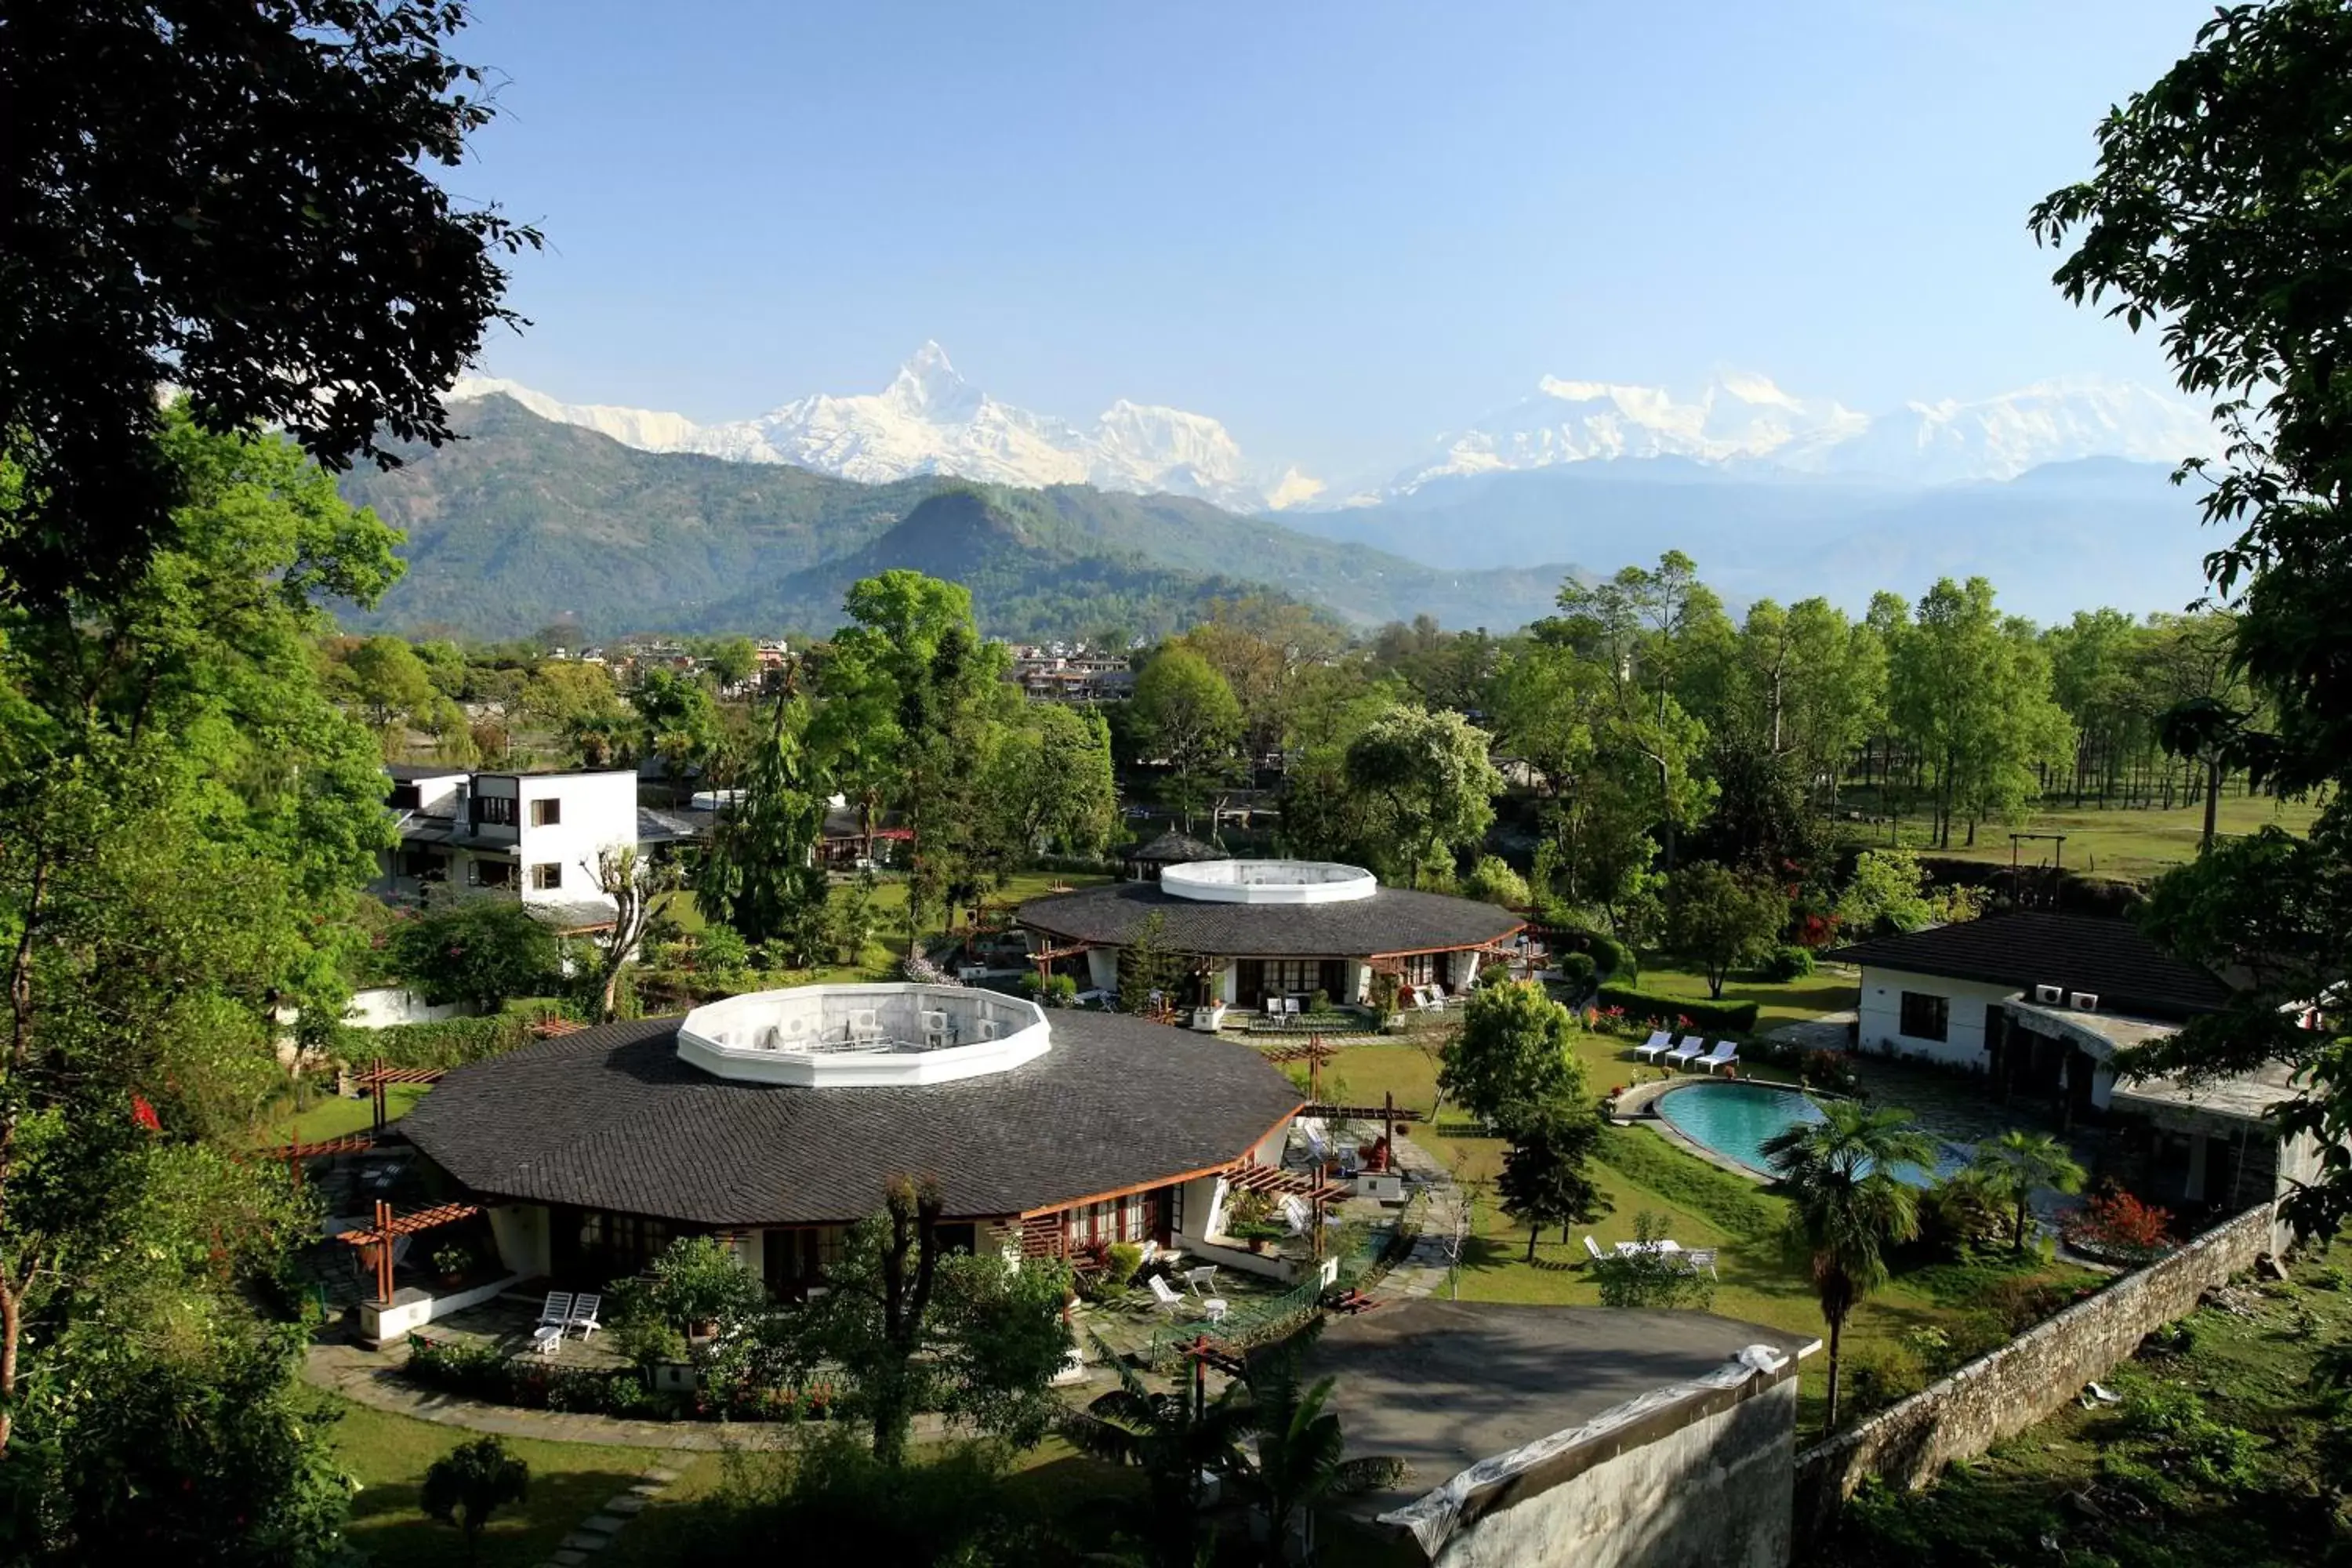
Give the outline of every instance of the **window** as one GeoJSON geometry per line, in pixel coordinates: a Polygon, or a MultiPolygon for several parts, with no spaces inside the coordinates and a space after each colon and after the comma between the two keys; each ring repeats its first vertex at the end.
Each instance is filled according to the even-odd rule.
{"type": "Polygon", "coordinates": [[[419,785],[414,783],[394,784],[389,794],[388,805],[393,809],[421,810],[421,790],[419,785]]]}
{"type": "Polygon", "coordinates": [[[1944,1041],[1948,1038],[1949,1000],[1943,996],[1906,991],[1901,994],[1899,1029],[1903,1036],[1916,1039],[1944,1041]]]}
{"type": "Polygon", "coordinates": [[[562,886],[562,867],[560,863],[548,862],[536,864],[531,867],[531,885],[535,890],[548,890],[558,889],[562,886]]]}
{"type": "Polygon", "coordinates": [[[512,796],[494,796],[475,795],[470,802],[472,822],[478,826],[514,826],[517,821],[516,802],[512,796]]]}
{"type": "Polygon", "coordinates": [[[467,863],[467,885],[473,887],[489,889],[501,889],[512,887],[515,881],[515,868],[511,864],[502,861],[478,859],[469,859],[467,863]]]}
{"type": "Polygon", "coordinates": [[[560,825],[562,818],[561,799],[550,797],[530,801],[530,825],[536,827],[560,825]]]}

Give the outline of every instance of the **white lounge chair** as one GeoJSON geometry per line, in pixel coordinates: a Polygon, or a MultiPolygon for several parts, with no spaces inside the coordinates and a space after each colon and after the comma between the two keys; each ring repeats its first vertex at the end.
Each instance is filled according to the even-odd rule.
{"type": "Polygon", "coordinates": [[[1665,1053],[1674,1048],[1674,1039],[1670,1031],[1657,1030],[1651,1035],[1647,1041],[1634,1047],[1634,1055],[1643,1060],[1654,1063],[1665,1053]]]}
{"type": "Polygon", "coordinates": [[[1584,1245],[1591,1259],[1595,1261],[1604,1261],[1607,1258],[1593,1237],[1588,1234],[1584,1238],[1584,1245]]]}
{"type": "Polygon", "coordinates": [[[568,1327],[578,1331],[583,1340],[591,1336],[600,1329],[599,1313],[601,1306],[601,1294],[582,1292],[575,1300],[568,1327]]]}
{"type": "Polygon", "coordinates": [[[1307,1236],[1312,1228],[1312,1212],[1306,1200],[1295,1194],[1286,1194],[1281,1197],[1278,1205],[1293,1236],[1307,1236]]]}
{"type": "Polygon", "coordinates": [[[1717,1042],[1710,1054],[1696,1060],[1695,1065],[1704,1067],[1710,1075],[1719,1067],[1733,1065],[1738,1060],[1738,1046],[1735,1040],[1722,1040],[1717,1042]]]}
{"type": "Polygon", "coordinates": [[[575,1297],[572,1291],[550,1291],[546,1295],[541,1312],[536,1321],[539,1326],[553,1325],[560,1330],[569,1325],[573,1310],[575,1297]]]}
{"type": "Polygon", "coordinates": [[[1217,1265],[1202,1265],[1188,1268],[1183,1276],[1187,1291],[1206,1300],[1214,1291],[1217,1265]]]}
{"type": "Polygon", "coordinates": [[[1694,1275],[1703,1271],[1712,1278],[1719,1279],[1717,1269],[1717,1250],[1714,1248],[1685,1249],[1681,1255],[1682,1267],[1694,1275]]]}
{"type": "Polygon", "coordinates": [[[1664,1059],[1671,1067],[1686,1067],[1696,1061],[1706,1049],[1704,1039],[1694,1037],[1684,1044],[1665,1053],[1664,1059]]]}
{"type": "Polygon", "coordinates": [[[1615,1243],[1615,1249],[1620,1257],[1633,1257],[1651,1254],[1661,1255],[1679,1254],[1684,1250],[1679,1243],[1669,1239],[1646,1244],[1633,1240],[1615,1243]]]}
{"type": "Polygon", "coordinates": [[[1173,1289],[1163,1276],[1154,1275],[1148,1279],[1148,1287],[1158,1307],[1173,1318],[1186,1304],[1186,1297],[1173,1289]]]}

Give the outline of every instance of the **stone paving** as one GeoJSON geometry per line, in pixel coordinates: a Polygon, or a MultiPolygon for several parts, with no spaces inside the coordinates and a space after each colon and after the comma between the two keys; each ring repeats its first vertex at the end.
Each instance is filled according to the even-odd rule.
{"type": "Polygon", "coordinates": [[[607,1500],[597,1512],[582,1521],[573,1531],[567,1534],[541,1568],[579,1568],[605,1548],[626,1524],[678,1479],[678,1472],[658,1466],[648,1468],[626,1491],[607,1500]]]}

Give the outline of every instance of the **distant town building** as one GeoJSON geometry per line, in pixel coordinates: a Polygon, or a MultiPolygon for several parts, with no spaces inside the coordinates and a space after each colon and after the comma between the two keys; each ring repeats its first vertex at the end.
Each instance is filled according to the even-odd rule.
{"type": "Polygon", "coordinates": [[[1031,700],[1079,704],[1123,700],[1133,692],[1134,676],[1126,652],[1087,648],[1087,645],[1057,643],[1014,646],[1010,677],[1031,700]]]}

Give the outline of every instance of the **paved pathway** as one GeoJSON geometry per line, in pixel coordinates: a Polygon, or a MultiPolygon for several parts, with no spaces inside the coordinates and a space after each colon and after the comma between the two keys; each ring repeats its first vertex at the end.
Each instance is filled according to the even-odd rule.
{"type": "Polygon", "coordinates": [[[625,1491],[607,1500],[596,1512],[583,1520],[574,1531],[565,1536],[541,1568],[579,1568],[610,1543],[614,1535],[679,1478],[677,1472],[657,1465],[642,1472],[637,1481],[625,1491]]]}

